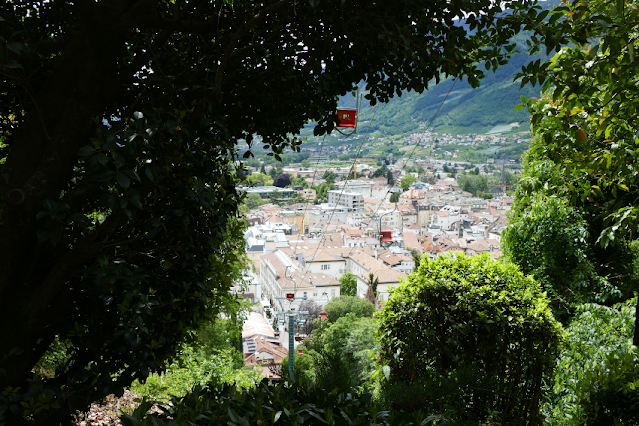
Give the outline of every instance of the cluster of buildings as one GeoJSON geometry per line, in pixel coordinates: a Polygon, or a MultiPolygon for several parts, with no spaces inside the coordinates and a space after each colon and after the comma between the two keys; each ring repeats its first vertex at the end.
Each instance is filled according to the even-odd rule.
{"type": "Polygon", "coordinates": [[[385,178],[361,179],[337,182],[337,189],[328,191],[328,202],[319,204],[301,203],[285,206],[267,204],[248,212],[248,219],[251,225],[245,232],[246,247],[255,275],[251,291],[245,296],[276,311],[287,310],[294,306],[281,298],[292,292],[299,298],[313,299],[322,305],[340,294],[340,277],[349,271],[357,276],[357,294],[363,297],[367,291],[371,273],[379,280],[378,299],[380,303],[388,299],[391,289],[415,269],[414,255],[433,257],[450,252],[461,252],[471,255],[488,252],[496,259],[500,254],[500,235],[506,225],[506,213],[512,203],[512,198],[504,196],[489,200],[475,197],[457,188],[454,179],[443,179],[433,185],[417,182],[407,191],[383,184],[385,178]],[[390,195],[399,191],[399,200],[393,204],[389,202],[390,195]],[[390,233],[390,240],[383,242],[380,233],[384,230],[390,233]]]}
{"type": "Polygon", "coordinates": [[[509,142],[522,143],[528,142],[527,135],[519,135],[505,136],[500,133],[490,134],[477,134],[473,133],[462,135],[454,135],[446,133],[441,134],[431,131],[424,131],[426,132],[414,133],[404,139],[407,144],[411,144],[419,143],[425,147],[437,145],[467,145],[471,146],[489,144],[501,144],[509,142]]]}
{"type": "MultiPolygon", "coordinates": [[[[252,313],[244,332],[245,363],[262,369],[266,377],[278,377],[279,362],[287,354],[286,345],[279,332],[286,333],[283,313],[300,310],[304,301],[310,300],[322,306],[341,294],[340,278],[350,271],[356,278],[356,295],[371,299],[371,283],[375,282],[377,293],[372,301],[380,307],[388,300],[393,289],[416,269],[415,258],[426,256],[431,259],[446,253],[464,253],[469,256],[488,252],[494,259],[500,256],[501,233],[507,225],[507,213],[514,199],[505,195],[505,187],[495,191],[497,197],[489,200],[476,197],[459,189],[454,178],[438,179],[435,184],[416,182],[406,191],[388,184],[386,176],[372,179],[366,177],[350,180],[339,170],[333,170],[337,176],[336,189],[328,191],[327,202],[318,204],[307,202],[287,205],[268,203],[248,212],[247,218],[251,226],[245,232],[246,252],[253,266],[244,287],[235,289],[254,303],[258,302],[263,315],[252,313]],[[399,192],[398,202],[389,202],[391,195],[399,192]]],[[[280,199],[283,190],[293,193],[302,189],[240,188],[241,190],[257,192],[264,198],[280,199]]],[[[401,169],[390,170],[397,180],[401,179],[406,164],[401,164],[401,169]]],[[[433,161],[427,168],[435,172],[443,165],[433,161]]],[[[505,185],[503,166],[501,185],[505,185]]],[[[303,169],[299,168],[293,172],[304,173],[303,169]]],[[[466,167],[460,163],[451,167],[466,167]]]]}

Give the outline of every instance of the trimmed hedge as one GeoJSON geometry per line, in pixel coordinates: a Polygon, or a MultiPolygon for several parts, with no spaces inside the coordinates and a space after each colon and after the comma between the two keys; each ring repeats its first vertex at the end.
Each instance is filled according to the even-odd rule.
{"type": "Polygon", "coordinates": [[[561,326],[553,317],[546,295],[532,277],[523,275],[514,264],[493,261],[488,254],[474,257],[456,256],[442,256],[433,261],[423,262],[417,272],[409,276],[407,281],[398,287],[379,315],[380,320],[381,360],[392,369],[385,390],[387,399],[393,407],[411,410],[418,407],[437,412],[452,412],[459,420],[482,421],[490,419],[506,424],[541,424],[539,409],[543,381],[554,368],[563,332],[561,326]]]}

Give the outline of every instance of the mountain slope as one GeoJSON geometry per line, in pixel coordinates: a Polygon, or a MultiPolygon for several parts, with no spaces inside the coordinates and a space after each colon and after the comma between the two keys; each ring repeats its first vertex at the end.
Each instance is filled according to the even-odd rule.
{"type": "MultiPolygon", "coordinates": [[[[432,123],[430,129],[439,133],[465,134],[472,133],[484,134],[489,132],[496,126],[508,128],[509,123],[520,123],[513,131],[528,131],[529,114],[526,109],[513,110],[519,104],[522,95],[528,97],[539,96],[540,88],[527,85],[520,89],[520,82],[513,80],[524,64],[538,59],[545,60],[547,56],[540,54],[531,56],[526,53],[526,34],[521,34],[513,38],[520,53],[513,55],[509,63],[498,68],[496,72],[485,71],[486,77],[482,80],[479,88],[473,89],[465,80],[454,82],[450,79],[444,81],[421,94],[414,92],[404,92],[401,97],[392,97],[388,103],[379,105],[369,131],[377,136],[398,136],[423,131],[424,125],[432,123]]],[[[358,134],[364,134],[376,109],[363,100],[360,110],[358,134]]],[[[355,99],[351,94],[341,98],[340,107],[355,107],[355,99]]],[[[558,4],[560,0],[552,0],[538,3],[545,9],[558,4]]],[[[308,126],[303,132],[303,136],[312,135],[312,126],[308,126]]],[[[365,87],[362,83],[359,93],[366,94],[365,87]]]]}

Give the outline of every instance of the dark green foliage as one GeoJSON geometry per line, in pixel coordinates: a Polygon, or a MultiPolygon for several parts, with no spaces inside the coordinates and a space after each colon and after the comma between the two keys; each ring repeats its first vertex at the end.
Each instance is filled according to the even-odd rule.
{"type": "Polygon", "coordinates": [[[333,298],[325,307],[328,317],[328,321],[335,322],[340,318],[349,313],[353,313],[357,317],[372,317],[375,309],[373,305],[370,301],[355,296],[341,295],[341,296],[333,298]]]}
{"type": "Polygon", "coordinates": [[[326,202],[328,198],[328,191],[331,190],[335,190],[336,188],[334,184],[334,183],[323,182],[318,186],[313,186],[313,189],[317,190],[316,191],[316,200],[319,202],[326,202]]]}
{"type": "Polygon", "coordinates": [[[264,204],[266,204],[267,200],[266,202],[259,194],[253,193],[249,193],[244,199],[244,205],[250,210],[255,209],[264,204]]]}
{"type": "Polygon", "coordinates": [[[397,203],[401,194],[400,192],[395,192],[391,194],[389,200],[392,203],[397,203]]]}
{"type": "Polygon", "coordinates": [[[334,173],[329,171],[326,171],[322,177],[328,184],[334,184],[335,182],[335,178],[338,176],[334,173]]]}
{"type": "Polygon", "coordinates": [[[573,313],[575,306],[584,303],[618,301],[622,293],[604,277],[599,276],[592,260],[593,254],[589,241],[588,224],[576,208],[570,206],[565,199],[538,194],[527,199],[524,205],[517,203],[511,211],[511,221],[503,236],[502,248],[508,259],[517,264],[525,274],[531,274],[539,281],[550,296],[555,315],[564,320],[573,313]]]}
{"type": "Polygon", "coordinates": [[[587,424],[600,425],[616,424],[613,419],[625,420],[625,424],[632,425],[632,415],[636,422],[639,397],[637,390],[639,377],[637,348],[631,345],[634,330],[636,298],[610,307],[594,304],[586,304],[578,307],[577,314],[566,330],[567,337],[557,364],[552,386],[549,393],[543,411],[550,425],[562,425],[579,426],[587,424]]]}
{"type": "Polygon", "coordinates": [[[460,189],[471,193],[475,196],[479,196],[483,193],[489,192],[488,179],[485,175],[463,175],[458,178],[457,181],[460,189]]]}
{"type": "Polygon", "coordinates": [[[275,166],[269,171],[269,175],[273,180],[282,174],[282,168],[277,166],[275,166]]]}
{"type": "MultiPolygon", "coordinates": [[[[634,3],[595,0],[586,3],[571,2],[550,12],[548,21],[535,26],[536,38],[530,45],[530,51],[537,51],[545,46],[547,52],[561,49],[561,53],[548,61],[528,64],[520,75],[522,84],[530,83],[543,85],[543,96],[539,98],[523,98],[521,108],[527,107],[531,115],[532,130],[537,140],[538,161],[548,160],[554,167],[559,179],[552,181],[530,181],[530,189],[548,189],[565,197],[584,214],[590,225],[589,230],[595,243],[604,247],[619,246],[614,250],[596,254],[595,264],[604,265],[607,273],[599,272],[601,276],[622,277],[627,282],[628,272],[623,266],[633,264],[628,259],[626,248],[636,235],[639,224],[639,204],[635,189],[639,184],[639,158],[637,149],[639,105],[639,89],[636,70],[639,63],[638,40],[635,34],[635,27],[639,11],[634,3]]],[[[639,346],[639,328],[635,328],[634,344],[639,346]]]]}
{"type": "Polygon", "coordinates": [[[417,182],[417,178],[415,176],[411,175],[406,175],[400,181],[400,185],[401,187],[404,191],[408,191],[409,188],[412,183],[417,182]]]}
{"type": "Polygon", "coordinates": [[[122,419],[124,426],[208,426],[212,424],[245,425],[272,425],[272,424],[313,426],[318,425],[332,425],[336,426],[359,425],[401,426],[410,424],[431,425],[443,424],[440,416],[427,417],[420,412],[412,414],[400,412],[378,411],[369,405],[371,394],[365,394],[357,396],[350,393],[327,392],[322,389],[316,388],[314,383],[298,379],[294,384],[289,385],[262,381],[256,388],[244,390],[229,386],[218,386],[210,385],[204,389],[197,387],[183,398],[174,400],[171,406],[163,408],[163,413],[149,415],[145,414],[152,404],[145,402],[131,415],[124,415],[122,419]]]}
{"type": "MultiPolygon", "coordinates": [[[[571,311],[574,304],[594,302],[610,305],[630,298],[637,289],[636,248],[627,239],[619,238],[614,245],[601,246],[598,241],[604,226],[604,219],[600,216],[602,205],[571,195],[571,184],[565,182],[566,163],[553,161],[548,158],[547,146],[542,137],[536,136],[532,141],[531,149],[524,157],[524,170],[518,183],[513,206],[509,214],[511,223],[504,233],[503,248],[506,255],[521,267],[524,272],[534,274],[553,298],[553,307],[562,318],[571,311]]],[[[619,202],[621,198],[613,198],[609,202],[619,202]]]]}
{"type": "Polygon", "coordinates": [[[273,185],[280,188],[283,188],[288,186],[291,185],[291,179],[289,175],[284,173],[274,178],[274,182],[273,185]]]}
{"type": "Polygon", "coordinates": [[[386,174],[386,176],[388,180],[388,185],[394,185],[394,180],[393,175],[391,171],[392,170],[388,170],[386,174]]]}
{"type": "Polygon", "coordinates": [[[371,177],[373,178],[382,177],[386,177],[388,170],[388,169],[385,163],[381,164],[382,163],[378,162],[378,166],[381,166],[374,171],[371,177]]]}
{"type": "Polygon", "coordinates": [[[408,250],[411,254],[412,257],[415,263],[415,270],[417,270],[419,268],[421,261],[422,256],[417,249],[412,248],[408,248],[408,250]]]}
{"type": "Polygon", "coordinates": [[[591,372],[581,384],[582,388],[577,403],[582,411],[584,425],[615,425],[634,426],[639,425],[639,368],[636,350],[621,358],[609,357],[604,368],[600,367],[591,372]]]}
{"type": "Polygon", "coordinates": [[[370,390],[371,384],[370,379],[376,367],[372,354],[376,352],[377,344],[375,337],[377,323],[373,318],[357,316],[352,312],[334,322],[322,322],[320,327],[314,330],[312,336],[304,343],[309,350],[300,355],[296,355],[295,362],[296,373],[317,381],[319,386],[329,391],[336,389],[343,391],[357,391],[370,390]]]}
{"type": "Polygon", "coordinates": [[[373,293],[376,297],[378,293],[377,291],[377,287],[379,283],[379,278],[374,275],[374,273],[370,272],[368,276],[367,284],[373,291],[373,293]]]}
{"type": "Polygon", "coordinates": [[[309,338],[305,342],[304,354],[295,356],[295,363],[296,373],[313,380],[317,381],[319,386],[329,391],[336,389],[343,390],[356,390],[361,391],[370,387],[369,379],[375,368],[373,359],[369,354],[376,346],[375,338],[376,322],[372,317],[374,310],[374,306],[370,301],[354,296],[342,295],[331,300],[324,308],[328,315],[328,320],[315,320],[316,327],[309,338]]]}
{"type": "Polygon", "coordinates": [[[542,395],[541,383],[552,371],[559,348],[562,327],[553,317],[542,289],[531,277],[524,276],[515,265],[493,261],[488,254],[474,257],[455,256],[439,257],[433,261],[423,261],[418,271],[408,277],[407,282],[399,287],[379,315],[381,347],[380,360],[390,367],[390,379],[385,390],[395,404],[408,402],[392,397],[398,388],[415,386],[411,391],[417,393],[427,388],[439,390],[421,399],[414,398],[415,407],[428,407],[437,411],[454,410],[458,419],[484,421],[492,413],[494,420],[507,424],[540,424],[539,406],[542,395]]]}

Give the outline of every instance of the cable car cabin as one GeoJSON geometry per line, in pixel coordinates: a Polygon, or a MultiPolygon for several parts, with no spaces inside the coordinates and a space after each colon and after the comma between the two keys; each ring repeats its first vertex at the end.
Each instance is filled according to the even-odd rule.
{"type": "Polygon", "coordinates": [[[385,231],[381,231],[381,237],[380,239],[382,243],[391,243],[392,241],[392,231],[388,230],[383,230],[385,231]]]}
{"type": "Polygon", "coordinates": [[[327,313],[323,311],[319,313],[320,317],[320,320],[327,320],[327,313]]]}
{"type": "Polygon", "coordinates": [[[337,110],[337,114],[340,122],[335,127],[343,127],[354,128],[356,127],[357,113],[357,109],[352,109],[342,108],[337,110]]]}

